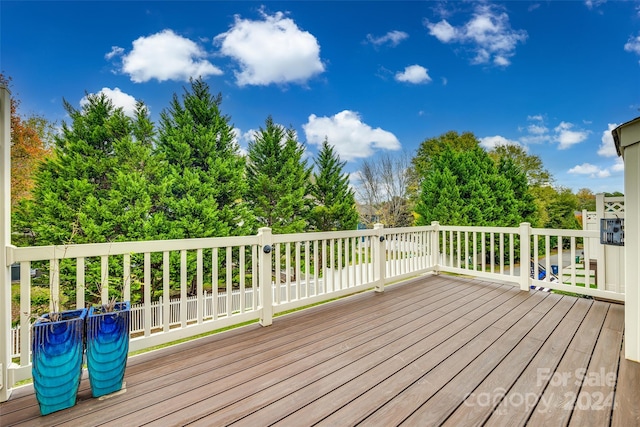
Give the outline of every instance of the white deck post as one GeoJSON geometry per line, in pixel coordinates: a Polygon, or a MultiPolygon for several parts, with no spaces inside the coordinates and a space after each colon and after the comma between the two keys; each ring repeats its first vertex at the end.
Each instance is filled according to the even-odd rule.
{"type": "Polygon", "coordinates": [[[7,88],[0,86],[0,180],[2,191],[0,198],[0,236],[2,271],[0,279],[0,402],[7,401],[11,394],[13,384],[9,380],[8,369],[11,362],[11,268],[6,251],[11,244],[11,159],[10,155],[11,141],[10,123],[11,117],[10,94],[7,88]]]}
{"type": "Polygon", "coordinates": [[[259,250],[258,257],[260,261],[259,289],[262,308],[259,322],[263,326],[271,326],[273,317],[273,301],[272,278],[272,239],[271,228],[265,227],[258,230],[259,246],[259,250]]]}
{"type": "Polygon", "coordinates": [[[624,274],[625,280],[625,358],[640,363],[640,282],[638,278],[640,274],[640,117],[616,127],[612,132],[617,152],[624,160],[624,182],[625,208],[624,241],[625,270],[624,274]]]}
{"type": "Polygon", "coordinates": [[[380,223],[376,223],[373,230],[377,230],[376,239],[376,248],[373,259],[374,265],[374,276],[376,281],[375,292],[384,292],[384,288],[386,275],[386,243],[384,235],[384,225],[380,223]]]}
{"type": "Polygon", "coordinates": [[[434,268],[434,272],[436,275],[440,273],[440,256],[439,233],[439,221],[432,221],[431,225],[434,229],[431,234],[432,235],[431,244],[431,248],[432,264],[434,268]]]}
{"type": "Polygon", "coordinates": [[[520,291],[530,291],[530,273],[531,251],[531,230],[530,223],[525,222],[520,224],[520,291]]]}

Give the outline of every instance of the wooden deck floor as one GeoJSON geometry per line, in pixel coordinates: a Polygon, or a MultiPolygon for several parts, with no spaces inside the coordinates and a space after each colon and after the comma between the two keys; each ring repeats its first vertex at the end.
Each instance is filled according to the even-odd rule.
{"type": "Polygon", "coordinates": [[[640,424],[640,365],[621,358],[625,306],[541,292],[522,292],[510,285],[446,276],[427,276],[407,283],[388,287],[382,295],[370,292],[278,318],[267,328],[253,325],[131,358],[126,371],[126,391],[103,399],[91,399],[86,378],[82,382],[77,406],[41,418],[31,386],[16,390],[10,400],[0,406],[0,425],[48,426],[57,425],[89,426],[180,425],[219,426],[232,424],[244,426],[371,425],[387,426],[468,425],[558,425],[631,426],[640,424]]]}

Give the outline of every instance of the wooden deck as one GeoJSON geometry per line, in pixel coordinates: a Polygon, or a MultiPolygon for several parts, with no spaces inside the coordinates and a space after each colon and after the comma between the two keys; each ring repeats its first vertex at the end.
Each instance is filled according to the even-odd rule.
{"type": "Polygon", "coordinates": [[[631,426],[640,424],[640,365],[623,359],[624,305],[534,291],[522,292],[510,285],[441,275],[429,276],[387,288],[382,295],[369,292],[275,319],[269,328],[253,325],[130,358],[126,374],[126,389],[107,398],[91,399],[87,380],[83,378],[77,406],[41,418],[31,386],[16,390],[9,401],[0,405],[0,425],[48,426],[57,425],[89,426],[180,425],[219,426],[232,424],[245,426],[370,425],[388,426],[467,425],[558,425],[631,426]]]}

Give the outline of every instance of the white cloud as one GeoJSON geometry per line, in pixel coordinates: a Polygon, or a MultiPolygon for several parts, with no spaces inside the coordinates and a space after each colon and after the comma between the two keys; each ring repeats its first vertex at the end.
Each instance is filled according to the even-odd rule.
{"type": "Polygon", "coordinates": [[[517,140],[523,145],[548,143],[558,143],[558,149],[561,150],[567,149],[586,140],[591,132],[587,130],[576,128],[573,123],[562,121],[551,130],[547,126],[545,117],[539,114],[537,115],[529,115],[526,120],[530,122],[526,127],[519,127],[519,132],[527,132],[517,140]]]}
{"type": "Polygon", "coordinates": [[[112,46],[112,47],[111,51],[105,54],[105,59],[110,60],[116,56],[121,56],[124,52],[124,48],[116,46],[112,46]]]}
{"type": "Polygon", "coordinates": [[[405,82],[416,84],[424,83],[428,83],[432,80],[428,74],[428,69],[425,68],[419,65],[410,65],[412,66],[407,66],[403,72],[397,72],[395,76],[396,81],[405,82]]]}
{"type": "Polygon", "coordinates": [[[494,58],[494,64],[500,66],[507,66],[511,64],[510,60],[500,55],[496,55],[494,58]]]}
{"type": "Polygon", "coordinates": [[[543,125],[532,124],[527,127],[527,131],[531,134],[538,135],[542,135],[547,133],[548,132],[548,128],[547,127],[543,125]]]}
{"type": "Polygon", "coordinates": [[[559,125],[554,128],[555,134],[554,140],[559,143],[558,149],[562,150],[567,149],[574,145],[582,142],[587,139],[589,132],[580,130],[570,130],[575,126],[571,123],[562,121],[559,125]]]}
{"type": "Polygon", "coordinates": [[[401,31],[394,30],[389,32],[383,36],[375,37],[371,34],[367,34],[367,41],[372,44],[378,46],[387,43],[394,47],[398,45],[402,41],[408,38],[410,36],[406,33],[401,31]]]}
{"type": "Polygon", "coordinates": [[[587,7],[587,8],[591,10],[598,7],[603,4],[606,3],[607,0],[585,0],[585,4],[587,7]]]}
{"type": "MultiPolygon", "coordinates": [[[[123,92],[117,87],[113,89],[108,88],[104,86],[98,94],[102,93],[108,98],[110,99],[114,106],[118,108],[122,108],[125,115],[131,117],[135,116],[136,99],[132,96],[128,94],[123,92]]],[[[80,100],[80,106],[85,106],[88,102],[87,95],[80,100]]]]}
{"type": "MultiPolygon", "coordinates": [[[[176,34],[171,30],[166,29],[161,32],[145,37],[141,37],[133,41],[133,50],[122,57],[122,72],[129,75],[132,81],[138,83],[146,82],[155,79],[160,82],[170,80],[187,81],[192,77],[201,77],[205,78],[212,75],[221,75],[222,71],[207,60],[208,53],[193,41],[176,34]]],[[[112,50],[108,55],[117,54],[118,50],[112,50]]]]}
{"type": "Polygon", "coordinates": [[[518,43],[524,42],[527,38],[526,30],[513,30],[509,21],[509,16],[495,5],[483,4],[477,4],[471,18],[463,25],[455,27],[444,19],[436,23],[425,21],[425,25],[429,29],[429,33],[443,43],[450,43],[454,42],[469,45],[475,54],[472,63],[477,64],[485,64],[491,62],[498,66],[505,67],[511,64],[510,58],[515,55],[515,50],[518,43]]]}
{"type": "Polygon", "coordinates": [[[599,146],[597,154],[604,157],[617,157],[617,153],[615,147],[615,145],[611,131],[616,128],[619,124],[608,124],[608,130],[603,131],[601,139],[601,145],[599,146]]]}
{"type": "Polygon", "coordinates": [[[611,169],[615,172],[620,172],[624,171],[624,162],[623,158],[619,157],[618,156],[615,160],[615,162],[611,169]]]}
{"type": "Polygon", "coordinates": [[[425,24],[429,30],[429,34],[435,37],[440,41],[444,43],[448,43],[454,41],[460,37],[458,34],[458,30],[450,24],[447,20],[444,19],[439,22],[434,24],[427,21],[425,21],[425,24]]]}
{"type": "Polygon", "coordinates": [[[480,142],[480,146],[488,150],[490,150],[500,145],[512,145],[521,146],[521,144],[516,141],[508,139],[504,137],[499,135],[494,136],[479,138],[480,142]]]}
{"type": "Polygon", "coordinates": [[[593,178],[605,178],[610,176],[610,172],[606,169],[602,169],[592,164],[588,163],[583,163],[572,168],[567,172],[570,174],[583,175],[587,175],[593,178]]]}
{"type": "Polygon", "coordinates": [[[326,137],[335,148],[342,160],[350,161],[355,159],[368,157],[374,154],[375,150],[398,150],[402,147],[394,134],[379,128],[374,129],[362,121],[358,113],[349,110],[345,110],[330,117],[318,117],[314,114],[310,115],[307,123],[303,127],[308,143],[320,146],[326,137]]]}
{"type": "Polygon", "coordinates": [[[441,77],[442,82],[443,86],[446,86],[448,83],[448,79],[445,77],[441,77]]]}
{"type": "Polygon", "coordinates": [[[240,154],[246,156],[248,153],[248,147],[249,143],[255,140],[255,135],[256,129],[251,129],[243,133],[240,128],[235,127],[233,130],[234,137],[234,141],[239,147],[240,154]]]}
{"type": "Polygon", "coordinates": [[[221,53],[234,59],[239,63],[240,70],[235,72],[236,79],[238,86],[294,83],[303,83],[312,77],[324,71],[324,66],[319,57],[320,47],[316,38],[309,32],[300,30],[293,20],[284,16],[283,12],[278,12],[271,16],[261,12],[263,20],[259,21],[253,21],[236,16],[235,21],[230,30],[215,37],[214,41],[220,46],[221,53]]]}
{"type": "Polygon", "coordinates": [[[537,115],[531,115],[527,116],[527,121],[532,122],[525,128],[521,126],[517,129],[521,132],[526,131],[526,135],[522,136],[518,139],[520,143],[526,146],[530,144],[540,144],[550,142],[553,140],[548,128],[545,124],[545,119],[543,115],[539,114],[537,115]]]}
{"type": "Polygon", "coordinates": [[[632,35],[624,46],[624,50],[630,52],[640,55],[640,35],[634,37],[632,35]]]}

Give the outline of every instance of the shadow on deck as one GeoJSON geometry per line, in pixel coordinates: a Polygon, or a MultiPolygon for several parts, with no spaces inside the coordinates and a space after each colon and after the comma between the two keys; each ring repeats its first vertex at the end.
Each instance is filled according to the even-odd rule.
{"type": "Polygon", "coordinates": [[[0,405],[0,426],[101,425],[246,425],[381,425],[564,425],[631,426],[640,424],[640,364],[626,361],[623,353],[624,305],[541,292],[522,292],[510,285],[442,275],[424,277],[386,288],[383,294],[369,292],[277,318],[269,328],[252,325],[130,358],[126,374],[126,390],[103,399],[91,399],[87,378],[82,382],[77,406],[41,418],[31,385],[15,390],[11,400],[0,405]]]}

